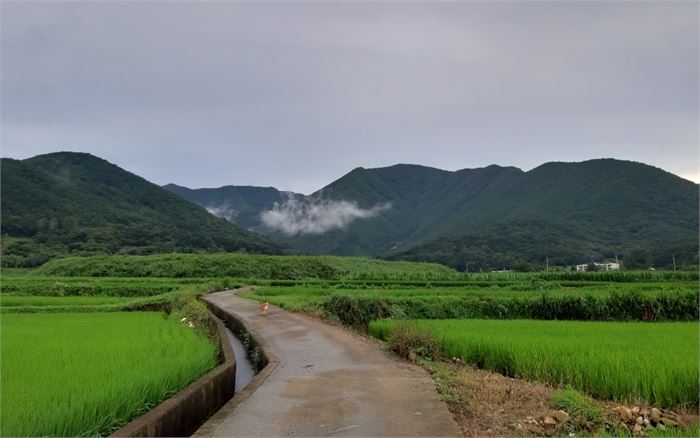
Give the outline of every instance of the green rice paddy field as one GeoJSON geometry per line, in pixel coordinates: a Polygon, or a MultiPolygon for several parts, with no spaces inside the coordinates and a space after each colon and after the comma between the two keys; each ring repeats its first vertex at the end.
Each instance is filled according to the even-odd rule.
{"type": "MultiPolygon", "coordinates": [[[[412,322],[440,341],[446,356],[459,358],[468,363],[513,377],[537,380],[555,385],[568,384],[598,398],[633,402],[643,400],[664,407],[694,407],[698,405],[698,322],[645,323],[546,321],[512,320],[507,321],[485,320],[419,320],[412,322]]],[[[369,332],[376,337],[386,340],[396,328],[405,322],[390,320],[370,322],[369,332]]]]}
{"type": "Polygon", "coordinates": [[[71,277],[49,276],[36,276],[32,269],[22,275],[12,271],[10,275],[3,272],[1,287],[3,295],[74,296],[130,297],[137,296],[151,296],[173,291],[185,285],[201,283],[207,279],[156,278],[108,277],[71,277]]]}
{"type": "Polygon", "coordinates": [[[1,436],[84,436],[105,435],[156,405],[215,367],[217,356],[216,346],[196,331],[159,312],[114,312],[99,313],[3,314],[1,319],[2,345],[1,436]]]}
{"type": "Polygon", "coordinates": [[[93,306],[117,304],[133,301],[133,298],[129,297],[101,296],[44,296],[2,294],[0,297],[0,306],[5,307],[12,307],[37,306],[43,307],[64,306],[93,306]]]}
{"type": "Polygon", "coordinates": [[[53,260],[37,270],[2,270],[0,302],[2,345],[1,436],[46,436],[105,435],[159,403],[216,365],[216,346],[197,330],[192,330],[164,313],[133,310],[178,308],[181,297],[193,302],[195,294],[252,284],[259,286],[246,294],[249,298],[268,301],[294,311],[309,312],[365,329],[385,340],[398,325],[412,321],[439,338],[447,354],[508,375],[559,384],[570,384],[594,396],[624,400],[640,398],[663,407],[698,406],[698,272],[566,272],[461,274],[439,265],[385,262],[359,258],[250,256],[240,254],[168,255],[76,257],[53,260]]]}

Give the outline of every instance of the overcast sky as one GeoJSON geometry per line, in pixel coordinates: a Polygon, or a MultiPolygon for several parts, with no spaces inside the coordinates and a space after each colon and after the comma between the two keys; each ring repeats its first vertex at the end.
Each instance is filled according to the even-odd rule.
{"type": "Polygon", "coordinates": [[[171,182],[195,188],[228,185],[264,185],[308,194],[358,166],[376,167],[400,163],[422,164],[452,170],[498,164],[530,169],[548,161],[572,161],[608,157],[641,161],[698,181],[698,3],[694,1],[498,2],[327,3],[164,2],[52,3],[2,1],[2,156],[20,158],[63,149],[93,153],[161,185],[171,182]]]}

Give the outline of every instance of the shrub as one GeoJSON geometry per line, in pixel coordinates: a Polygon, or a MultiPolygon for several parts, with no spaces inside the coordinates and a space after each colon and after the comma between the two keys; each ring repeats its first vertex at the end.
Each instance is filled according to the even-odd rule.
{"type": "Polygon", "coordinates": [[[328,313],[338,318],[341,323],[347,326],[366,331],[369,322],[380,318],[389,316],[390,311],[387,305],[376,300],[370,299],[361,299],[356,297],[345,295],[333,295],[324,302],[322,307],[328,313]]]}
{"type": "Polygon", "coordinates": [[[442,358],[442,351],[440,342],[434,338],[426,331],[418,328],[416,325],[409,322],[405,322],[397,326],[392,332],[388,339],[388,348],[397,355],[408,360],[414,361],[418,358],[433,360],[438,360],[442,358]]]}

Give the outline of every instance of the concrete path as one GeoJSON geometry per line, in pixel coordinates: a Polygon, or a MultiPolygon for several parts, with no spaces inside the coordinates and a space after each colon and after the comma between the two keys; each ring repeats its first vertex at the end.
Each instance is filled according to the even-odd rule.
{"type": "Polygon", "coordinates": [[[397,360],[381,350],[375,343],[341,328],[304,315],[288,312],[271,305],[267,316],[261,315],[257,303],[234,295],[230,290],[209,295],[205,299],[239,316],[265,340],[267,347],[276,357],[278,364],[261,385],[245,398],[224,409],[201,428],[199,434],[218,436],[419,436],[460,436],[460,432],[445,404],[439,400],[433,381],[427,372],[419,367],[397,360]]]}

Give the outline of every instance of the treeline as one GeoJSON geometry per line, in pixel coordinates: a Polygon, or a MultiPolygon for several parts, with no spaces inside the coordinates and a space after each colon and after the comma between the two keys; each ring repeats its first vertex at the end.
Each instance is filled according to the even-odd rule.
{"type": "Polygon", "coordinates": [[[660,269],[697,270],[700,262],[698,240],[677,244],[669,244],[663,241],[649,242],[648,246],[630,246],[618,248],[602,244],[592,244],[583,237],[572,239],[547,236],[510,233],[506,231],[501,236],[485,232],[477,236],[469,236],[457,238],[442,238],[429,243],[386,255],[389,260],[428,261],[440,263],[462,272],[486,272],[504,270],[513,270],[522,272],[543,271],[548,267],[558,269],[583,264],[618,260],[623,269],[639,270],[653,268],[660,269]]]}

